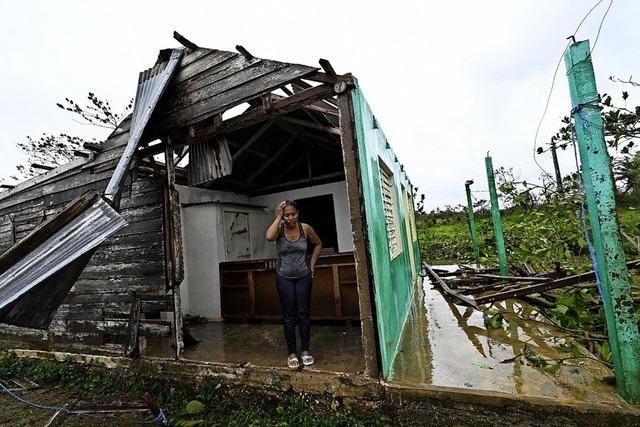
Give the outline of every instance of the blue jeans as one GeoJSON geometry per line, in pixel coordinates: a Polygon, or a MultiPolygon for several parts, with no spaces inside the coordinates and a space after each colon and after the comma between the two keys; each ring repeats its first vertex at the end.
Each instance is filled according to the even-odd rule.
{"type": "Polygon", "coordinates": [[[282,277],[276,274],[276,285],[282,308],[283,316],[284,332],[289,354],[293,353],[297,353],[296,336],[295,326],[298,321],[302,346],[301,349],[302,352],[309,350],[310,336],[310,301],[312,285],[312,279],[310,273],[302,277],[293,279],[282,277]]]}

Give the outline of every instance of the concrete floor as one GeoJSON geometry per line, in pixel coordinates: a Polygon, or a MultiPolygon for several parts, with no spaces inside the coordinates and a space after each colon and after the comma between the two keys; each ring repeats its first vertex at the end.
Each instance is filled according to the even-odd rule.
{"type": "MultiPolygon", "coordinates": [[[[242,323],[211,322],[191,327],[191,335],[202,342],[185,349],[183,358],[188,360],[243,364],[247,363],[258,366],[268,366],[277,367],[286,366],[287,352],[282,325],[277,323],[250,324],[242,323]]],[[[315,365],[305,369],[315,369],[336,372],[354,373],[365,370],[362,355],[360,326],[332,325],[317,325],[311,324],[311,353],[316,361],[315,365]]],[[[148,339],[143,355],[155,357],[174,357],[170,339],[148,339]]]]}
{"type": "Polygon", "coordinates": [[[524,354],[536,356],[549,360],[571,357],[562,346],[567,343],[567,334],[536,317],[532,307],[525,303],[508,300],[494,305],[492,309],[501,312],[507,320],[500,329],[485,328],[483,313],[468,307],[455,305],[441,294],[426,278],[421,290],[417,289],[414,302],[392,370],[391,381],[412,386],[431,385],[456,387],[470,389],[504,392],[518,395],[551,397],[575,401],[623,404],[616,391],[606,380],[614,376],[613,371],[597,361],[588,359],[569,359],[555,372],[549,369],[555,362],[551,362],[545,367],[537,367],[524,354]]]}

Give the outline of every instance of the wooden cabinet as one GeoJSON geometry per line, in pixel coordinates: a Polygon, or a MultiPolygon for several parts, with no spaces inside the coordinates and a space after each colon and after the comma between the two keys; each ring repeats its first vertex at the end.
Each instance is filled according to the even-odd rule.
{"type": "MultiPolygon", "coordinates": [[[[220,263],[220,275],[222,307],[222,316],[226,319],[281,319],[281,309],[275,282],[275,259],[264,259],[262,260],[236,261],[220,263]]],[[[359,320],[359,310],[354,260],[353,253],[339,253],[341,254],[321,255],[317,263],[312,291],[311,320],[359,320]]]]}

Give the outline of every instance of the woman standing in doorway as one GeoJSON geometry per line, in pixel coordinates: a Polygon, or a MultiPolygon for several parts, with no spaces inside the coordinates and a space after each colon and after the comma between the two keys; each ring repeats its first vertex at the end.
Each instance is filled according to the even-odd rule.
{"type": "Polygon", "coordinates": [[[322,247],[321,241],[311,226],[298,222],[298,209],[296,203],[292,201],[282,201],[276,207],[276,216],[274,222],[266,231],[267,240],[276,242],[277,258],[276,273],[276,283],[283,313],[284,332],[288,350],[287,366],[292,369],[298,368],[300,363],[298,358],[296,340],[296,320],[299,324],[301,341],[301,357],[303,365],[312,365],[315,361],[309,352],[310,334],[310,299],[315,267],[322,247]],[[307,252],[308,242],[315,246],[309,263],[307,259],[307,252]]]}

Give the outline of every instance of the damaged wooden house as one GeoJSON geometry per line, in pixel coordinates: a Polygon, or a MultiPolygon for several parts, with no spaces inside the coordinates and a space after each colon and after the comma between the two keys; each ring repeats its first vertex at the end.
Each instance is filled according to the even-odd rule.
{"type": "Polygon", "coordinates": [[[352,74],[337,74],[327,60],[320,60],[320,68],[257,58],[239,45],[236,52],[201,48],[176,34],[183,47],[160,51],[156,64],[139,75],[134,111],[98,148],[94,146],[69,163],[0,193],[0,343],[3,348],[20,348],[198,361],[282,366],[286,352],[280,324],[280,307],[275,288],[275,247],[263,237],[278,201],[289,198],[299,203],[301,220],[314,226],[324,243],[314,282],[312,298],[312,345],[321,368],[338,372],[364,372],[371,377],[388,376],[419,277],[420,256],[417,241],[412,187],[352,74]]]}

